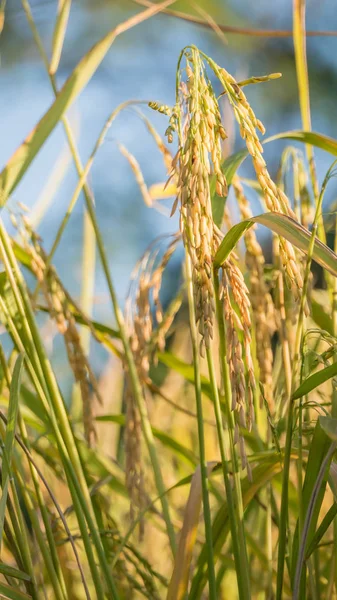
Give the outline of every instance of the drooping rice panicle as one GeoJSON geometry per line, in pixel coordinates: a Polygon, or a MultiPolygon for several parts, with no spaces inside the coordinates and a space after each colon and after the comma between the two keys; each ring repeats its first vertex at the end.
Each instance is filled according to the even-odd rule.
{"type": "Polygon", "coordinates": [[[102,401],[97,380],[92,370],[88,359],[84,353],[74,317],[70,308],[67,296],[54,268],[46,265],[47,257],[42,245],[42,239],[32,230],[28,216],[22,215],[22,226],[19,230],[22,235],[25,248],[32,259],[32,268],[37,279],[41,283],[41,287],[51,318],[55,321],[59,333],[63,336],[67,353],[69,364],[73,373],[75,381],[79,384],[82,399],[84,436],[89,446],[93,445],[96,440],[96,432],[93,408],[93,392],[101,405],[102,401]]]}
{"type": "MultiPolygon", "coordinates": [[[[126,304],[130,312],[129,319],[131,328],[130,333],[130,343],[139,377],[142,384],[148,384],[150,380],[149,375],[151,361],[155,356],[156,350],[164,350],[165,344],[165,336],[174,317],[175,312],[165,317],[160,299],[160,295],[163,273],[175,249],[178,237],[174,236],[156,267],[155,265],[160,247],[151,248],[146,252],[135,271],[133,284],[135,296],[133,300],[131,290],[126,304]]],[[[126,414],[125,443],[126,461],[126,483],[130,497],[130,510],[131,518],[135,518],[136,510],[140,512],[143,508],[145,496],[144,485],[144,470],[142,458],[141,445],[140,415],[133,397],[127,375],[125,392],[126,414]]],[[[144,533],[141,519],[140,526],[140,534],[144,533]]]]}
{"type": "MultiPolygon", "coordinates": [[[[271,405],[273,398],[273,379],[272,375],[273,367],[273,355],[271,341],[276,328],[274,303],[265,281],[264,272],[264,265],[265,261],[262,249],[257,238],[253,227],[246,232],[244,237],[246,248],[246,263],[249,273],[249,283],[250,299],[252,307],[252,314],[255,325],[256,349],[256,354],[259,365],[259,374],[260,380],[264,385],[266,399],[271,405]]],[[[235,177],[232,182],[235,195],[242,219],[248,219],[253,215],[250,206],[238,177],[235,177]]]]}
{"type": "Polygon", "coordinates": [[[231,257],[223,265],[222,275],[221,296],[223,300],[224,315],[226,324],[227,344],[227,359],[232,387],[232,410],[236,411],[239,416],[239,422],[241,426],[250,429],[254,419],[253,393],[256,386],[253,362],[251,352],[251,305],[249,297],[249,292],[240,269],[231,257]],[[238,311],[237,313],[233,308],[230,291],[238,311]],[[238,331],[241,332],[243,342],[239,341],[238,331]]]}
{"type": "Polygon", "coordinates": [[[218,104],[198,53],[193,48],[186,62],[187,81],[180,84],[179,95],[179,108],[175,110],[179,115],[179,149],[174,171],[178,181],[178,199],[180,206],[180,225],[185,247],[191,259],[196,312],[196,318],[201,336],[200,349],[203,353],[204,346],[208,347],[213,336],[214,296],[212,281],[212,258],[217,245],[217,238],[214,232],[210,193],[209,177],[213,172],[216,177],[216,191],[220,196],[227,195],[227,184],[221,169],[221,140],[227,136],[222,125],[218,104]]]}
{"type": "MultiPolygon", "coordinates": [[[[223,87],[233,108],[236,119],[239,124],[241,137],[245,140],[248,151],[252,157],[254,167],[256,175],[263,192],[266,205],[269,211],[279,212],[297,218],[291,208],[288,198],[281,189],[276,186],[269,174],[266,163],[263,157],[263,147],[258,138],[257,129],[264,135],[265,131],[263,124],[256,117],[242,89],[237,83],[234,77],[225,69],[220,67],[209,58],[208,61],[223,87]]],[[[293,246],[286,240],[280,237],[280,253],[283,265],[285,269],[288,283],[297,299],[302,288],[303,282],[301,274],[297,264],[293,246]]]]}

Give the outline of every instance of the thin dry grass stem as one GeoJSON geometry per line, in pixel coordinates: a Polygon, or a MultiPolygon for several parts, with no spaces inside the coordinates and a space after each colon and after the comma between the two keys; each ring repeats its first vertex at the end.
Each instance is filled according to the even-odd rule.
{"type": "MultiPolygon", "coordinates": [[[[262,249],[257,239],[254,228],[250,228],[246,233],[244,238],[246,247],[246,265],[249,272],[249,282],[250,298],[252,309],[252,313],[255,326],[256,348],[256,354],[260,370],[259,377],[264,386],[264,394],[271,407],[273,400],[273,354],[271,342],[273,334],[276,330],[275,309],[272,297],[265,281],[264,272],[264,267],[265,261],[262,249]]],[[[253,215],[250,206],[238,177],[235,177],[232,182],[233,188],[240,212],[242,220],[248,219],[253,215]]],[[[260,399],[262,405],[263,399],[260,399]]]]}
{"type": "Polygon", "coordinates": [[[68,298],[54,268],[46,266],[47,255],[42,247],[41,238],[33,231],[28,216],[22,215],[21,219],[22,227],[19,226],[25,248],[32,258],[32,269],[37,279],[40,283],[50,316],[56,323],[59,333],[63,336],[67,353],[69,364],[72,370],[75,380],[80,385],[83,411],[84,436],[90,447],[96,442],[96,433],[92,399],[92,389],[100,404],[102,404],[98,383],[83,349],[74,317],[70,308],[68,298]]]}
{"type": "MultiPolygon", "coordinates": [[[[236,119],[239,124],[241,137],[245,140],[248,151],[252,157],[253,163],[257,178],[262,189],[267,209],[272,211],[286,214],[294,218],[297,218],[290,206],[289,200],[282,190],[278,188],[271,178],[267,168],[266,163],[263,157],[263,148],[259,140],[257,133],[257,129],[264,135],[265,129],[259,118],[257,119],[242,89],[237,83],[235,79],[223,68],[221,68],[211,62],[210,64],[221,82],[233,108],[236,119]]],[[[283,238],[280,238],[280,256],[285,269],[288,284],[291,288],[295,298],[299,298],[303,283],[302,277],[296,262],[295,252],[291,244],[283,238]]]]}
{"type": "MultiPolygon", "coordinates": [[[[259,29],[231,26],[229,25],[217,24],[217,27],[224,33],[267,38],[290,38],[294,35],[292,30],[266,29],[259,29]]],[[[180,11],[169,9],[163,9],[162,12],[163,13],[176,18],[179,18],[200,26],[213,29],[215,27],[208,20],[204,20],[194,15],[180,11]]],[[[337,31],[329,30],[331,31],[305,31],[305,35],[308,37],[337,37],[337,31]]],[[[133,0],[133,2],[139,5],[147,7],[154,6],[154,3],[147,0],[133,0]]]]}
{"type": "MultiPolygon", "coordinates": [[[[172,171],[172,162],[173,158],[171,153],[165,144],[162,138],[154,127],[150,121],[139,109],[135,108],[136,112],[140,115],[145,124],[147,129],[152,136],[159,150],[162,155],[164,164],[167,170],[168,175],[172,171]]],[[[156,103],[150,103],[150,105],[156,105],[156,103]]],[[[158,108],[157,111],[161,112],[158,108]]]]}
{"type": "MultiPolygon", "coordinates": [[[[178,200],[180,204],[180,226],[185,247],[191,259],[196,312],[196,318],[201,336],[200,350],[203,355],[204,347],[209,348],[213,333],[213,324],[215,308],[212,280],[212,258],[219,241],[213,226],[209,177],[213,172],[216,177],[216,190],[219,196],[227,195],[228,190],[226,181],[221,169],[221,140],[225,138],[226,134],[221,122],[219,107],[197,51],[191,48],[191,53],[186,62],[187,83],[181,81],[179,103],[175,110],[179,118],[180,148],[173,165],[173,172],[178,182],[178,200]],[[181,118],[184,126],[180,127],[181,118]]],[[[175,125],[171,123],[167,132],[169,137],[175,125]]]]}
{"type": "Polygon", "coordinates": [[[145,204],[150,207],[152,206],[152,199],[146,184],[139,164],[135,157],[128,151],[124,145],[118,144],[119,149],[122,155],[127,159],[134,174],[137,183],[140,189],[145,204]]]}

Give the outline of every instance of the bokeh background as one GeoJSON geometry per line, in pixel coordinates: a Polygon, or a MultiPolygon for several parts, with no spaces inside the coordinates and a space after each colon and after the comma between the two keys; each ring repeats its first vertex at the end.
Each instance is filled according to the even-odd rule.
{"type": "MultiPolygon", "coordinates": [[[[266,84],[250,86],[247,95],[255,111],[266,127],[268,135],[301,127],[297,90],[292,38],[268,38],[230,34],[220,37],[212,30],[165,15],[158,15],[117,38],[104,61],[68,115],[76,134],[82,159],[85,163],[107,117],[118,104],[129,99],[156,100],[169,105],[174,103],[176,62],[180,51],[186,44],[196,44],[239,79],[281,71],[282,78],[266,84]]],[[[120,141],[137,157],[148,185],[165,180],[165,169],[155,144],[135,110],[127,109],[117,118],[96,157],[89,180],[120,301],[124,303],[133,267],[150,242],[159,235],[176,231],[178,219],[145,206],[129,165],[117,148],[120,141]]],[[[49,81],[19,0],[7,0],[6,24],[0,40],[0,129],[1,133],[0,164],[4,164],[52,103],[53,97],[49,81]]],[[[32,208],[31,219],[36,222],[46,249],[50,248],[77,182],[77,178],[61,126],[58,126],[11,198],[12,208],[19,200],[32,208]],[[41,207],[49,207],[43,216],[41,207]]],[[[59,87],[90,47],[116,25],[142,9],[130,0],[73,0],[68,29],[57,77],[59,87]]],[[[307,41],[313,130],[336,137],[337,133],[337,37],[310,37],[307,41]]],[[[207,12],[216,22],[235,26],[262,29],[292,29],[292,0],[196,0],[192,3],[179,1],[172,8],[200,16],[200,9],[207,12]]],[[[76,299],[81,289],[84,203],[82,197],[75,208],[54,261],[64,282],[76,299]]],[[[335,0],[307,0],[307,30],[337,30],[337,13],[335,0]]],[[[31,0],[34,18],[49,55],[58,1],[31,0]]],[[[105,283],[98,262],[95,283],[94,316],[106,323],[114,324],[105,283]]],[[[271,173],[275,175],[284,141],[267,145],[265,153],[271,173]]],[[[172,264],[165,291],[167,301],[175,288],[179,270],[179,254],[172,264]]],[[[240,149],[244,143],[237,137],[224,105],[225,124],[231,134],[227,151],[240,149]]],[[[167,119],[145,107],[145,111],[163,136],[167,124],[167,119]]],[[[321,181],[332,158],[317,150],[318,175],[321,181]]],[[[248,177],[253,173],[247,160],[240,173],[248,177]]],[[[104,356],[93,356],[94,367],[99,370],[104,356]]],[[[333,200],[334,184],[330,185],[327,202],[333,200]]],[[[170,202],[162,204],[168,213],[170,202]]],[[[7,211],[4,216],[10,227],[7,211]]],[[[57,359],[57,347],[52,350],[57,359]]]]}

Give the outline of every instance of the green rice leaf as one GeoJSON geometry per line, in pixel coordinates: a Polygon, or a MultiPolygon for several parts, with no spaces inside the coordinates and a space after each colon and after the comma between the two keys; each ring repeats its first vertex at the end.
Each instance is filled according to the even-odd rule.
{"type": "MultiPolygon", "coordinates": [[[[331,442],[326,430],[320,422],[321,416],[316,425],[313,436],[311,441],[305,476],[302,493],[302,514],[304,520],[306,515],[312,495],[322,463],[331,445],[331,442]]],[[[326,486],[326,480],[324,480],[317,498],[311,520],[309,531],[309,540],[313,537],[324,497],[326,486]]],[[[299,527],[297,523],[293,539],[292,558],[291,572],[292,570],[292,578],[294,577],[299,551],[299,527]]]]}
{"type": "Polygon", "coordinates": [[[26,573],[14,567],[7,565],[3,563],[0,563],[0,573],[8,577],[12,577],[20,580],[27,581],[31,581],[31,577],[26,573]]]}
{"type": "Polygon", "coordinates": [[[7,599],[10,600],[31,600],[32,597],[29,595],[20,591],[16,588],[14,588],[3,583],[0,583],[0,592],[1,598],[7,599]]]}
{"type": "Polygon", "coordinates": [[[312,375],[305,380],[293,394],[292,399],[295,400],[306,395],[317,387],[331,378],[337,376],[337,361],[327,367],[312,375]]]}
{"type": "Polygon", "coordinates": [[[23,369],[24,356],[20,354],[16,361],[11,382],[6,431],[3,451],[2,470],[2,495],[0,501],[0,547],[1,545],[5,515],[9,483],[10,479],[10,473],[12,454],[14,445],[15,433],[18,412],[22,367],[23,369]]]}
{"type": "Polygon", "coordinates": [[[335,502],[330,508],[324,517],[322,521],[311,540],[308,543],[306,554],[306,561],[310,556],[315,550],[320,543],[323,537],[337,514],[337,503],[335,502]]]}
{"type": "Polygon", "coordinates": [[[263,144],[282,139],[288,139],[312,145],[328,152],[333,155],[337,156],[337,140],[321,134],[314,132],[299,130],[294,130],[280,133],[270,137],[264,140],[263,144]]]}
{"type": "MultiPolygon", "coordinates": [[[[244,508],[247,507],[254,497],[265,484],[282,471],[282,462],[279,454],[275,452],[274,454],[262,459],[259,463],[253,470],[252,481],[249,481],[247,477],[242,479],[242,491],[244,508]]],[[[229,533],[229,522],[227,501],[225,501],[214,518],[213,527],[213,546],[215,559],[218,557],[229,533]]],[[[189,597],[190,600],[196,600],[201,598],[207,581],[207,551],[205,543],[201,550],[197,563],[189,597]]]]}
{"type": "Polygon", "coordinates": [[[329,438],[334,441],[337,442],[337,419],[327,416],[320,416],[319,418],[319,422],[321,427],[329,438]]]}
{"type": "MultiPolygon", "coordinates": [[[[317,147],[337,156],[337,140],[316,132],[297,130],[280,133],[260,141],[264,144],[281,139],[287,139],[297,141],[317,147]]],[[[249,154],[246,149],[242,149],[229,157],[223,162],[222,169],[225,175],[229,187],[237,170],[249,154]]],[[[211,188],[212,207],[213,219],[217,226],[221,227],[225,203],[227,198],[218,196],[215,191],[215,178],[212,176],[210,190],[211,188]]],[[[261,194],[261,188],[257,182],[251,182],[250,185],[253,184],[259,194],[261,194]]]]}
{"type": "MultiPolygon", "coordinates": [[[[283,237],[306,254],[308,250],[311,238],[311,232],[306,229],[296,221],[290,217],[276,212],[269,212],[244,221],[232,227],[230,231],[227,233],[219,247],[214,259],[214,267],[220,268],[245,232],[256,223],[264,225],[275,233],[283,237]]],[[[319,264],[333,275],[337,277],[337,255],[329,248],[316,238],[313,254],[313,259],[319,264]]]]}

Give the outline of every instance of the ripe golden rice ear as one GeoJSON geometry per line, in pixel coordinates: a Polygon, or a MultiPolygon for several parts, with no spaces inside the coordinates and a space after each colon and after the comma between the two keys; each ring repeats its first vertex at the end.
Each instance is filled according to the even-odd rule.
{"type": "MultiPolygon", "coordinates": [[[[226,358],[228,365],[231,384],[232,400],[232,409],[235,413],[236,420],[241,427],[246,427],[250,430],[254,420],[253,394],[256,386],[253,362],[251,354],[251,306],[249,298],[249,293],[240,270],[230,257],[223,266],[220,294],[223,304],[227,341],[226,346],[227,354],[226,358]],[[238,310],[238,315],[233,308],[230,291],[238,310]],[[238,330],[240,330],[243,338],[243,344],[239,339],[238,330]]],[[[240,441],[240,449],[243,469],[246,465],[246,457],[243,445],[240,441]]]]}
{"type": "MultiPolygon", "coordinates": [[[[268,210],[280,213],[296,218],[292,210],[288,199],[281,189],[277,187],[271,178],[262,155],[264,150],[258,138],[257,130],[263,133],[265,132],[263,124],[256,117],[242,89],[238,84],[232,75],[218,65],[208,57],[205,57],[217,77],[222,85],[227,95],[234,112],[235,117],[239,125],[241,137],[245,140],[248,151],[252,158],[257,178],[260,184],[268,210]]],[[[281,258],[284,266],[288,282],[294,294],[295,298],[299,298],[299,294],[303,284],[299,269],[294,258],[294,253],[290,244],[285,240],[281,240],[280,251],[281,258]]]]}
{"type": "Polygon", "coordinates": [[[177,130],[179,134],[179,150],[173,165],[173,176],[177,183],[177,200],[174,204],[174,210],[178,202],[180,206],[180,226],[185,247],[192,263],[192,274],[197,321],[202,341],[200,348],[202,353],[204,347],[208,347],[213,336],[214,296],[212,281],[212,259],[218,243],[217,233],[214,229],[210,187],[210,175],[215,174],[215,187],[218,195],[225,196],[228,190],[227,183],[221,168],[221,141],[226,134],[222,125],[218,103],[206,74],[199,52],[194,47],[185,53],[186,68],[179,71],[179,86],[177,90],[177,104],[170,120],[170,132],[177,130]],[[186,81],[182,81],[182,75],[186,72],[186,81]]]}
{"type": "MultiPolygon", "coordinates": [[[[163,238],[158,239],[146,251],[134,270],[127,300],[127,305],[130,343],[139,379],[142,385],[150,383],[149,374],[151,362],[156,351],[165,349],[165,336],[179,307],[179,302],[174,304],[165,316],[160,299],[160,292],[164,271],[176,247],[178,237],[174,235],[159,261],[158,256],[162,246],[163,238]]],[[[141,432],[140,415],[132,392],[128,373],[127,373],[125,394],[126,414],[125,443],[126,459],[126,484],[130,498],[130,515],[133,520],[136,512],[141,512],[144,506],[145,497],[144,482],[144,470],[141,449],[141,432]]],[[[143,536],[143,522],[141,518],[140,523],[140,535],[143,536]]]]}
{"type": "MultiPolygon", "coordinates": [[[[273,300],[265,282],[264,271],[264,265],[265,261],[262,249],[257,238],[253,227],[245,232],[244,238],[246,249],[246,265],[249,272],[249,284],[250,298],[252,309],[252,315],[255,327],[256,347],[256,354],[259,366],[259,378],[264,387],[264,394],[270,406],[273,400],[273,381],[272,377],[273,365],[273,355],[271,343],[272,337],[276,329],[276,321],[275,310],[273,300]]],[[[242,220],[251,218],[252,214],[250,206],[238,177],[236,176],[232,182],[233,188],[240,212],[242,220]]],[[[260,400],[262,404],[262,396],[260,400]]]]}
{"type": "Polygon", "coordinates": [[[96,431],[93,411],[94,397],[102,404],[98,383],[83,349],[74,317],[70,309],[68,297],[60,280],[54,268],[46,264],[47,256],[43,248],[40,237],[34,232],[26,215],[22,215],[20,233],[22,233],[25,247],[32,259],[31,263],[32,269],[40,284],[50,317],[56,322],[59,333],[63,336],[70,368],[71,368],[75,380],[78,384],[81,392],[83,415],[84,436],[89,446],[93,445],[96,440],[96,431]]]}

